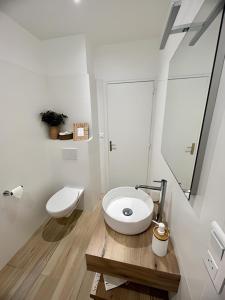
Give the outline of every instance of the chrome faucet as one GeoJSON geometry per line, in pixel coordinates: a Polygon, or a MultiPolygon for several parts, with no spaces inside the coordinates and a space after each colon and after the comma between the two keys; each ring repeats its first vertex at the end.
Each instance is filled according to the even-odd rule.
{"type": "Polygon", "coordinates": [[[160,222],[162,221],[164,205],[165,201],[166,190],[167,184],[167,180],[163,179],[159,181],[154,181],[154,182],[162,184],[159,186],[161,187],[155,186],[141,185],[137,185],[136,184],[135,189],[139,189],[139,188],[152,190],[159,191],[161,192],[160,199],[159,207],[156,218],[157,221],[160,222]]]}

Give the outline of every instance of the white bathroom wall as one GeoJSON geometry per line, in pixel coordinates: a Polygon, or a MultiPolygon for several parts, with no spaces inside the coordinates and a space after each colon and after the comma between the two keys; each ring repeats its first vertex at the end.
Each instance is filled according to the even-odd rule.
{"type": "Polygon", "coordinates": [[[84,208],[89,209],[93,208],[99,196],[98,180],[99,176],[98,153],[98,144],[96,144],[96,130],[94,119],[98,120],[95,114],[96,108],[94,91],[92,82],[91,67],[89,56],[91,55],[87,50],[86,38],[82,35],[51,39],[43,42],[43,52],[45,56],[45,61],[47,76],[47,89],[50,105],[50,109],[66,114],[68,118],[63,128],[67,130],[73,130],[73,123],[84,122],[89,123],[90,129],[90,141],[82,141],[78,142],[68,141],[48,141],[49,149],[52,155],[51,159],[53,172],[55,175],[55,191],[65,185],[78,186],[85,187],[84,208]],[[62,156],[62,150],[65,148],[77,148],[77,160],[64,160],[62,156]]]}
{"type": "MultiPolygon", "coordinates": [[[[155,103],[153,144],[151,164],[151,179],[167,178],[168,182],[168,187],[166,203],[166,214],[171,230],[172,237],[178,258],[182,276],[181,284],[178,294],[171,298],[178,300],[217,300],[225,298],[225,290],[221,296],[216,294],[203,263],[202,257],[207,248],[210,232],[210,222],[216,219],[225,231],[225,215],[224,186],[225,170],[223,165],[225,149],[224,139],[225,131],[225,106],[224,102],[225,90],[225,68],[223,71],[215,110],[209,138],[200,182],[198,196],[195,200],[192,207],[184,195],[175,179],[171,173],[161,154],[161,143],[166,95],[169,61],[176,49],[183,35],[183,33],[175,36],[170,37],[165,50],[160,52],[160,60],[156,99],[155,103]]],[[[176,24],[184,24],[192,21],[199,9],[203,1],[191,0],[183,0],[181,9],[176,24]]]]}
{"type": "Polygon", "coordinates": [[[124,43],[104,45],[95,49],[94,64],[94,71],[97,82],[98,106],[98,122],[100,137],[99,135],[100,158],[101,180],[101,190],[104,194],[107,185],[106,178],[107,167],[105,153],[107,151],[105,137],[105,102],[107,95],[106,96],[105,84],[108,82],[117,82],[143,80],[155,80],[157,73],[158,58],[159,52],[159,38],[153,38],[149,40],[141,40],[124,43]]]}
{"type": "Polygon", "coordinates": [[[0,175],[1,179],[0,194],[0,270],[16,252],[26,241],[47,216],[45,212],[45,203],[52,192],[52,179],[49,166],[48,151],[48,147],[45,128],[41,123],[39,113],[48,107],[46,93],[46,78],[43,72],[43,64],[41,46],[40,41],[34,37],[2,13],[0,13],[0,92],[1,114],[0,122],[1,132],[0,151],[1,155],[0,160],[0,175]],[[12,197],[3,197],[2,194],[4,190],[13,188],[19,185],[24,185],[24,196],[20,199],[16,199],[12,197]]]}
{"type": "Polygon", "coordinates": [[[100,79],[106,81],[136,80],[147,79],[154,79],[157,72],[158,61],[157,60],[159,52],[159,38],[153,38],[150,40],[143,40],[117,44],[104,45],[96,49],[95,54],[95,73],[96,79],[100,79]]]}
{"type": "Polygon", "coordinates": [[[63,128],[70,131],[73,129],[73,123],[84,122],[88,122],[92,131],[91,113],[90,100],[90,91],[89,78],[88,74],[75,75],[55,76],[47,76],[47,86],[50,103],[51,103],[50,108],[63,113],[68,116],[66,123],[63,128]]]}
{"type": "Polygon", "coordinates": [[[89,39],[86,39],[86,48],[87,68],[89,76],[90,95],[91,103],[91,108],[92,130],[92,138],[89,144],[90,171],[90,176],[91,180],[90,182],[92,189],[92,202],[95,203],[100,200],[100,192],[101,194],[100,185],[100,156],[99,135],[98,114],[97,91],[97,83],[94,70],[94,50],[93,45],[89,39]]]}
{"type": "Polygon", "coordinates": [[[52,194],[65,185],[81,186],[85,188],[84,203],[80,206],[90,210],[99,198],[99,163],[98,146],[94,137],[94,127],[96,138],[97,127],[97,109],[93,74],[89,78],[87,62],[90,56],[86,51],[86,39],[81,35],[49,40],[41,42],[5,15],[0,12],[0,98],[4,108],[0,122],[2,130],[0,168],[1,183],[0,192],[0,270],[40,225],[47,216],[45,208],[45,204],[52,194]],[[81,122],[85,121],[89,123],[93,138],[89,141],[82,142],[49,140],[47,127],[41,122],[39,113],[48,109],[52,109],[67,114],[69,118],[64,128],[72,131],[73,122],[81,122]],[[5,189],[11,189],[21,184],[24,185],[25,191],[23,198],[19,200],[9,197],[1,196],[5,189]],[[77,152],[77,160],[63,160],[62,151],[66,148],[75,148],[77,152]],[[92,122],[92,117],[96,119],[96,122],[92,122]]]}
{"type": "Polygon", "coordinates": [[[90,74],[90,86],[91,102],[92,124],[92,138],[90,141],[89,145],[90,173],[90,182],[92,198],[92,202],[95,204],[99,199],[100,201],[100,175],[101,177],[100,170],[100,150],[98,134],[99,129],[98,128],[98,117],[97,96],[97,91],[96,82],[95,78],[93,74],[90,74]]]}
{"type": "Polygon", "coordinates": [[[48,76],[62,76],[86,74],[87,72],[87,68],[86,45],[86,41],[84,35],[72,35],[70,36],[62,37],[58,38],[50,39],[43,41],[42,44],[44,49],[44,53],[46,60],[45,60],[47,72],[48,76]]]}
{"type": "Polygon", "coordinates": [[[10,18],[2,13],[1,12],[0,19],[0,30],[1,36],[0,51],[1,59],[27,69],[27,70],[34,71],[38,73],[43,73],[43,61],[41,45],[39,40],[30,34],[24,29],[16,23],[10,18]]]}
{"type": "Polygon", "coordinates": [[[78,36],[71,36],[47,40],[42,42],[47,76],[47,82],[48,94],[50,102],[55,109],[68,115],[68,119],[65,126],[65,129],[72,130],[73,124],[75,122],[87,122],[91,125],[90,91],[89,82],[89,77],[87,71],[86,47],[85,38],[82,34],[78,36]]]}

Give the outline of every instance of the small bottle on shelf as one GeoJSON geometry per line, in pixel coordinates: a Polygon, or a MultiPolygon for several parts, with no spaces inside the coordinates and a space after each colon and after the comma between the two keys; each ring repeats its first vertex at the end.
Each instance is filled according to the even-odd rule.
{"type": "Polygon", "coordinates": [[[156,222],[156,226],[153,228],[152,245],[152,249],[154,254],[161,257],[166,256],[168,248],[169,236],[169,230],[165,225],[164,223],[159,223],[154,221],[155,224],[156,222]]]}

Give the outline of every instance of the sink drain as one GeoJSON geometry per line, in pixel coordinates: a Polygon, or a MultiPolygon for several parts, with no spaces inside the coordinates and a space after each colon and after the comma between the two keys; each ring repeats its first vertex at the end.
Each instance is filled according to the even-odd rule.
{"type": "Polygon", "coordinates": [[[125,216],[131,216],[133,213],[132,209],[128,208],[124,208],[123,211],[122,211],[125,216]]]}

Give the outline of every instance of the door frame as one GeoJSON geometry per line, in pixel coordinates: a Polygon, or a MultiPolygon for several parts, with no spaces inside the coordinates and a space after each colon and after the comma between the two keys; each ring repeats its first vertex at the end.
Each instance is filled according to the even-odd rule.
{"type": "Polygon", "coordinates": [[[155,79],[149,78],[145,79],[121,80],[109,81],[105,81],[97,80],[98,98],[98,112],[99,132],[100,152],[101,174],[101,192],[106,193],[109,189],[109,143],[108,145],[109,138],[108,115],[108,95],[107,91],[108,85],[113,84],[138,83],[141,82],[149,82],[153,83],[152,107],[150,118],[150,123],[151,127],[149,139],[148,165],[147,168],[147,183],[150,177],[150,173],[149,171],[150,167],[152,138],[153,120],[153,113],[155,105],[156,83],[155,79]],[[104,137],[101,137],[101,131],[104,135],[104,137]]]}

